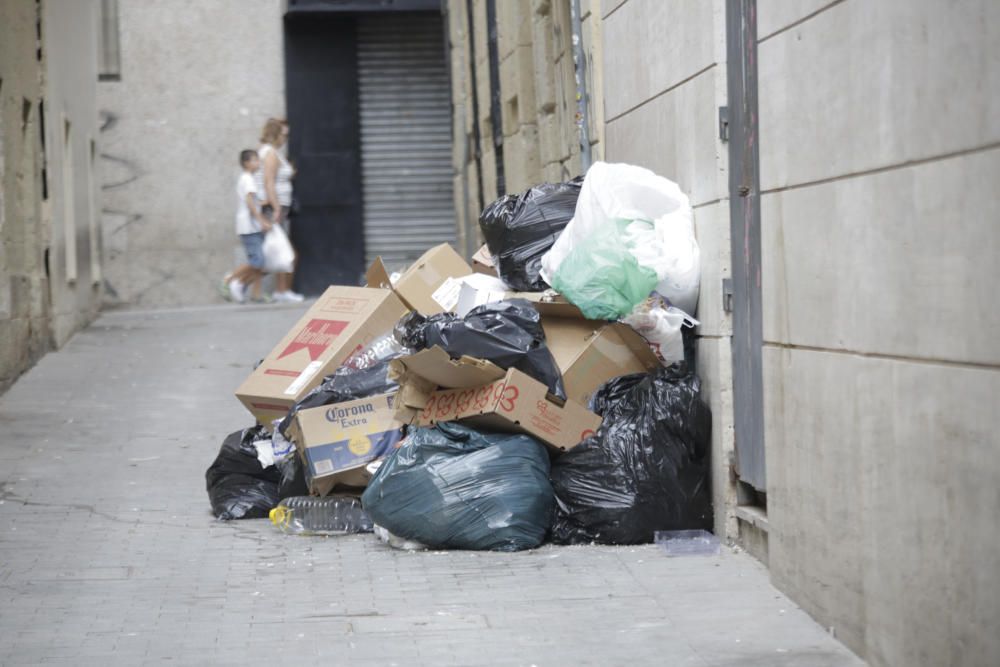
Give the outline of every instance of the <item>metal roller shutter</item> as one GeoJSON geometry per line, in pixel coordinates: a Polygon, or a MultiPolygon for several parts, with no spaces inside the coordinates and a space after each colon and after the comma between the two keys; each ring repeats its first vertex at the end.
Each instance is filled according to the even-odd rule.
{"type": "Polygon", "coordinates": [[[358,58],[362,172],[366,258],[368,263],[380,254],[390,270],[397,270],[419,257],[428,247],[443,242],[455,242],[455,218],[452,195],[451,127],[450,90],[440,15],[420,15],[363,17],[358,20],[358,58]]]}

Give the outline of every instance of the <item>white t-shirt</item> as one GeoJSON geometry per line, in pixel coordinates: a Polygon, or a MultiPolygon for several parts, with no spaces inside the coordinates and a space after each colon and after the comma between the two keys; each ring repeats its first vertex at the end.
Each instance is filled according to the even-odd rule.
{"type": "Polygon", "coordinates": [[[243,171],[240,176],[236,188],[238,200],[236,214],[236,233],[240,235],[245,234],[249,234],[261,231],[258,221],[254,219],[247,203],[247,194],[256,194],[257,188],[253,174],[243,171]]]}
{"type": "Polygon", "coordinates": [[[257,149],[260,160],[260,166],[255,174],[255,179],[257,187],[257,199],[259,203],[267,199],[267,194],[264,184],[264,177],[263,173],[266,156],[273,150],[278,159],[279,163],[275,178],[275,193],[279,206],[291,206],[293,190],[291,180],[294,174],[294,170],[284,155],[271,144],[263,144],[257,149]]]}

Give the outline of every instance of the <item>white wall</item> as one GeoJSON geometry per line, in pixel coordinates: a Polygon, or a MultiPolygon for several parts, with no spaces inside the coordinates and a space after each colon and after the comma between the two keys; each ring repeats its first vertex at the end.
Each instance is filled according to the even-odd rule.
{"type": "Polygon", "coordinates": [[[121,80],[100,83],[99,98],[103,126],[104,180],[105,277],[109,286],[109,300],[139,306],[160,306],[208,303],[219,299],[214,290],[223,273],[243,259],[233,222],[239,150],[257,147],[260,128],[269,116],[284,116],[282,0],[120,0],[121,80]]]}
{"type": "Polygon", "coordinates": [[[1000,394],[1000,313],[995,306],[1000,240],[1000,5],[989,0],[944,3],[933,0],[759,3],[759,47],[765,393],[770,564],[774,581],[873,665],[995,665],[1000,654],[1000,588],[993,574],[1000,539],[992,528],[1000,503],[997,398],[1000,394]]]}

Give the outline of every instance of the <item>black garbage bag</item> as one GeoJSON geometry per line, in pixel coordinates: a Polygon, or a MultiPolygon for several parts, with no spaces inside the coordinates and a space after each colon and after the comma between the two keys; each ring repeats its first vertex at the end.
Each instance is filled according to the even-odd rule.
{"type": "Polygon", "coordinates": [[[491,254],[495,260],[499,275],[512,289],[524,291],[543,291],[550,288],[540,275],[541,258],[551,247],[573,216],[583,181],[582,176],[565,183],[546,183],[533,187],[519,195],[506,195],[486,207],[480,215],[480,227],[491,254]]]}
{"type": "Polygon", "coordinates": [[[565,544],[586,543],[631,544],[652,542],[656,530],[711,529],[710,453],[711,413],[699,397],[700,380],[681,363],[645,374],[626,375],[610,381],[597,390],[589,406],[605,420],[596,435],[585,440],[553,462],[551,478],[556,499],[556,512],[552,530],[553,542],[565,544]]]}
{"type": "Polygon", "coordinates": [[[213,513],[217,518],[225,520],[259,518],[264,518],[279,501],[278,491],[281,474],[274,466],[262,469],[253,441],[269,437],[261,426],[234,432],[226,437],[216,459],[206,471],[206,486],[213,513]]]}
{"type": "Polygon", "coordinates": [[[552,490],[548,479],[549,457],[543,445],[530,436],[481,432],[454,422],[443,422],[434,427],[412,429],[399,448],[384,461],[362,496],[362,504],[375,523],[396,536],[432,547],[500,551],[515,551],[537,547],[544,539],[550,523],[553,505],[552,490]]]}
{"type": "Polygon", "coordinates": [[[293,452],[292,454],[276,462],[276,466],[280,472],[280,479],[278,489],[278,496],[281,501],[288,497],[305,496],[309,495],[309,491],[304,468],[297,453],[293,452]]]}
{"type": "Polygon", "coordinates": [[[545,384],[549,392],[562,399],[566,398],[561,374],[545,342],[545,336],[537,310],[525,299],[510,299],[481,305],[471,310],[463,319],[449,312],[427,317],[414,313],[400,321],[398,334],[405,345],[416,350],[440,346],[454,359],[466,355],[490,361],[504,369],[515,368],[545,384]]]}

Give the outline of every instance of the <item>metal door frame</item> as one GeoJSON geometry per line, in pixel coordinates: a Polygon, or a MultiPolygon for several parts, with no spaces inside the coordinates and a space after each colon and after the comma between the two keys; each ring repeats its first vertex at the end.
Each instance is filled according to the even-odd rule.
{"type": "Polygon", "coordinates": [[[761,231],[759,165],[759,147],[756,0],[727,0],[726,15],[728,107],[728,133],[733,319],[732,354],[736,469],[739,479],[759,492],[766,492],[762,364],[761,231]]]}

